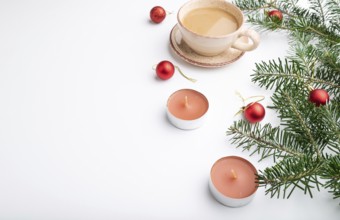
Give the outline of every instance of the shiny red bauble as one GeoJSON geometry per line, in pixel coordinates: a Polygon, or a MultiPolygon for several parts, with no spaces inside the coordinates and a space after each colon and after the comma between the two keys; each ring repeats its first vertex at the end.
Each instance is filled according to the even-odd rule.
{"type": "Polygon", "coordinates": [[[279,21],[281,21],[283,17],[283,15],[281,11],[277,10],[272,10],[268,12],[268,16],[273,19],[275,19],[279,21]]]}
{"type": "Polygon", "coordinates": [[[263,105],[257,102],[253,102],[255,103],[251,103],[245,107],[244,112],[244,116],[247,120],[248,122],[253,123],[259,122],[264,118],[265,114],[265,108],[262,106],[263,105]]]}
{"type": "Polygon", "coordinates": [[[152,8],[150,12],[150,19],[155,23],[160,23],[164,20],[166,16],[166,12],[163,7],[159,6],[156,6],[152,8]]]}
{"type": "Polygon", "coordinates": [[[324,105],[329,101],[329,95],[327,91],[323,89],[315,89],[311,91],[309,95],[309,101],[313,103],[317,106],[324,105]]]}
{"type": "Polygon", "coordinates": [[[157,64],[156,69],[156,73],[159,78],[163,80],[166,80],[170,78],[174,75],[175,69],[175,67],[170,61],[164,60],[157,64]]]}

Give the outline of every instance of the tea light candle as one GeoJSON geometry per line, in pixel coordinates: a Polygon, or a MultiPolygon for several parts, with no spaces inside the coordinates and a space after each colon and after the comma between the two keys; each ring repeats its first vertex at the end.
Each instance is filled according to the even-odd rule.
{"type": "Polygon", "coordinates": [[[209,187],[211,192],[215,199],[224,205],[232,207],[239,207],[248,204],[253,198],[258,187],[258,183],[256,183],[256,177],[257,171],[251,163],[245,159],[237,156],[228,156],[220,159],[215,162],[211,169],[210,176],[209,187]]]}
{"type": "Polygon", "coordinates": [[[167,115],[171,123],[178,128],[187,130],[190,129],[194,129],[200,127],[203,123],[204,119],[209,107],[209,104],[207,99],[204,95],[197,91],[190,89],[182,89],[173,93],[169,98],[167,102],[167,115]]]}

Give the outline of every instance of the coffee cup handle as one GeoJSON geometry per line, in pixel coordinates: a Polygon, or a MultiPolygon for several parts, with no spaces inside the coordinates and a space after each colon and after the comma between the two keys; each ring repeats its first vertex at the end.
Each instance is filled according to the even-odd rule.
{"type": "Polygon", "coordinates": [[[251,29],[243,29],[239,35],[238,39],[231,47],[242,51],[250,51],[256,49],[260,42],[260,38],[259,34],[255,31],[251,29]],[[252,43],[245,43],[239,40],[239,39],[244,36],[245,36],[251,39],[252,43]]]}

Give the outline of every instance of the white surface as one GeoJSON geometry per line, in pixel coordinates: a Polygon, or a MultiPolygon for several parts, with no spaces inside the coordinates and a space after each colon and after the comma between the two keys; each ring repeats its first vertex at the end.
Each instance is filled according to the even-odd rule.
{"type": "MultiPolygon", "coordinates": [[[[231,145],[225,133],[232,122],[241,116],[233,116],[243,104],[234,92],[238,91],[244,96],[265,95],[264,106],[270,102],[269,93],[253,84],[250,77],[256,62],[284,56],[288,47],[284,35],[277,33],[262,36],[262,43],[256,51],[247,53],[236,63],[217,69],[202,69],[185,63],[171,54],[168,41],[171,28],[176,24],[176,14],[170,15],[159,26],[149,22],[149,10],[156,5],[161,5],[170,11],[176,12],[185,1],[119,1],[43,1],[10,1],[0,0],[0,219],[203,219],[326,219],[339,219],[340,208],[327,192],[315,193],[315,198],[311,199],[297,190],[289,200],[273,199],[264,195],[264,188],[260,188],[252,202],[243,208],[229,208],[221,205],[213,199],[208,190],[209,171],[213,163],[221,157],[228,155],[240,155],[251,161],[259,169],[265,168],[271,161],[257,162],[258,157],[252,157],[231,145]],[[176,128],[167,121],[165,105],[169,95],[181,88],[193,88],[206,95],[210,103],[209,116],[203,126],[197,130],[185,131],[176,128]],[[165,59],[171,60],[189,76],[199,80],[194,84],[177,74],[167,82],[156,79],[152,66],[165,59]]],[[[264,122],[278,123],[274,113],[268,110],[264,122]]]]}

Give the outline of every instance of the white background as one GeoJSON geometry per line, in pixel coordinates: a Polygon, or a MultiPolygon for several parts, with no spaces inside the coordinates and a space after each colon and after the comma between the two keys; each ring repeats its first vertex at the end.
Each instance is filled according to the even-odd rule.
{"type": "MultiPolygon", "coordinates": [[[[258,157],[236,148],[225,134],[229,126],[242,116],[233,116],[243,104],[234,91],[239,91],[243,96],[264,95],[263,105],[270,105],[270,93],[250,82],[256,62],[265,61],[286,55],[288,47],[285,35],[281,33],[261,34],[261,44],[256,51],[246,53],[239,61],[219,69],[206,69],[193,66],[182,61],[171,53],[169,46],[169,34],[176,22],[176,13],[184,0],[158,1],[106,1],[102,0],[90,1],[65,0],[55,1],[10,1],[0,0],[0,220],[19,219],[230,219],[326,219],[339,219],[340,207],[327,191],[315,192],[313,199],[296,190],[290,199],[277,199],[266,196],[264,187],[259,189],[254,199],[249,205],[239,208],[228,208],[215,201],[208,191],[208,179],[211,166],[218,158],[229,155],[239,155],[249,160],[260,170],[272,164],[271,159],[258,163],[258,157]],[[202,128],[190,131],[179,130],[168,122],[165,115],[167,97],[182,87],[195,89],[206,95],[210,103],[208,117],[202,128]],[[169,81],[161,81],[156,78],[152,66],[165,59],[171,60],[189,76],[197,79],[197,83],[191,83],[177,73],[169,81]],[[163,23],[156,25],[149,21],[149,11],[155,4],[175,13],[166,17],[163,23]]],[[[274,125],[279,124],[275,113],[267,109],[267,114],[262,123],[270,122],[274,125]]]]}

